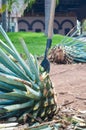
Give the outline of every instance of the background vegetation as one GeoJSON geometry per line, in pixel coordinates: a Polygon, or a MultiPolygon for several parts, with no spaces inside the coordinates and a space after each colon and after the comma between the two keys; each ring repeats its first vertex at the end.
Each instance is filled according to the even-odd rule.
{"type": "MultiPolygon", "coordinates": [[[[21,38],[22,37],[25,41],[29,50],[32,54],[34,54],[38,56],[44,55],[44,53],[46,45],[47,37],[43,34],[45,33],[40,33],[26,32],[19,32],[15,33],[8,33],[8,35],[19,52],[19,53],[24,55],[24,51],[19,40],[19,38],[21,38]]],[[[65,36],[58,35],[54,35],[52,39],[52,47],[61,42],[61,41],[64,37],[65,36]]],[[[0,39],[3,39],[3,41],[5,41],[6,42],[3,37],[0,35],[0,39]]]]}

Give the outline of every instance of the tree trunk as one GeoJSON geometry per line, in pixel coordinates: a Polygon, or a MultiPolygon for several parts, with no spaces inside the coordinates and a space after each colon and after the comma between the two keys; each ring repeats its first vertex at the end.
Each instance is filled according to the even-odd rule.
{"type": "Polygon", "coordinates": [[[48,27],[50,15],[50,11],[51,3],[52,0],[45,0],[45,35],[48,36],[48,27]]]}
{"type": "MultiPolygon", "coordinates": [[[[51,4],[52,0],[45,0],[45,35],[48,36],[48,28],[50,16],[50,12],[51,4]]],[[[56,5],[60,4],[59,3],[59,0],[56,0],[56,5]]],[[[53,33],[53,32],[52,31],[52,33],[53,33]]]]}
{"type": "Polygon", "coordinates": [[[10,11],[8,11],[8,32],[12,31],[10,29],[10,11]]]}
{"type": "MultiPolygon", "coordinates": [[[[5,10],[2,14],[2,27],[3,27],[6,32],[7,30],[7,20],[6,16],[6,12],[5,10]]],[[[5,5],[6,5],[6,0],[2,0],[2,6],[5,5]]]]}

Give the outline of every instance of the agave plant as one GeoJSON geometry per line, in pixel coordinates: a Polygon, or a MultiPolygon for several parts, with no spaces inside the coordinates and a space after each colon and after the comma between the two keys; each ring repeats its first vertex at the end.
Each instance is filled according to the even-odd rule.
{"type": "Polygon", "coordinates": [[[25,53],[27,57],[27,61],[24,60],[20,55],[14,46],[10,39],[5,32],[1,26],[0,27],[0,31],[1,33],[4,37],[7,42],[6,43],[4,42],[0,39],[0,92],[1,90],[0,99],[0,119],[7,119],[7,118],[15,116],[18,120],[19,122],[28,121],[29,123],[33,123],[37,121],[42,122],[46,120],[51,120],[54,115],[56,111],[57,107],[54,96],[53,86],[48,73],[42,71],[43,69],[38,63],[36,56],[32,56],[28,50],[25,43],[23,39],[20,39],[22,45],[24,49],[25,53]]]}
{"type": "Polygon", "coordinates": [[[50,52],[48,57],[51,62],[60,63],[58,64],[64,63],[62,64],[71,63],[86,63],[86,41],[81,40],[79,39],[83,37],[83,34],[80,35],[76,37],[73,37],[77,34],[78,30],[75,31],[73,30],[77,27],[75,26],[64,38],[61,42],[62,43],[60,43],[52,48],[50,52]],[[69,38],[68,35],[73,31],[74,31],[71,35],[69,38]]]}

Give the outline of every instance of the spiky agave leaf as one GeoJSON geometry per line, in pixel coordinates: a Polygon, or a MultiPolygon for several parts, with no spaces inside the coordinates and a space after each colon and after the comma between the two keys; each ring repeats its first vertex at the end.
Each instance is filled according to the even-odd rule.
{"type": "Polygon", "coordinates": [[[78,30],[77,30],[69,37],[67,37],[68,35],[64,37],[64,38],[61,42],[61,43],[53,47],[50,52],[48,57],[51,62],[60,63],[60,64],[64,63],[62,64],[71,63],[86,63],[86,41],[81,40],[79,39],[83,37],[83,34],[79,35],[81,36],[74,37],[72,36],[76,35],[78,30]]]}
{"type": "Polygon", "coordinates": [[[2,35],[3,35],[7,42],[7,44],[0,40],[0,47],[1,45],[0,52],[0,91],[2,91],[2,93],[0,95],[0,100],[2,100],[2,102],[0,102],[0,119],[7,118],[14,116],[18,117],[18,121],[22,121],[21,122],[25,120],[25,115],[27,116],[26,120],[30,122],[36,122],[40,117],[40,120],[52,119],[53,115],[55,114],[56,108],[56,103],[54,99],[53,87],[48,73],[44,72],[42,72],[38,63],[36,57],[32,56],[29,51],[28,51],[24,41],[22,39],[21,41],[25,51],[27,58],[27,62],[23,60],[19,54],[11,41],[7,35],[4,31],[2,27],[0,25],[0,31],[2,35]],[[9,56],[10,55],[14,58],[10,58],[9,56]]]}

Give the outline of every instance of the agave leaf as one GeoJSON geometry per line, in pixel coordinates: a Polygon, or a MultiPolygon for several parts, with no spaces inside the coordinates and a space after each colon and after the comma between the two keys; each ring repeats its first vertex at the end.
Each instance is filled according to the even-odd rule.
{"type": "Polygon", "coordinates": [[[17,127],[15,125],[14,127],[10,127],[3,129],[5,128],[1,128],[1,130],[10,130],[17,129],[17,127]]]}
{"type": "Polygon", "coordinates": [[[82,62],[82,63],[86,63],[86,58],[83,59],[81,56],[81,58],[77,58],[77,57],[73,60],[77,63],[82,62]]]}
{"type": "Polygon", "coordinates": [[[41,96],[42,98],[42,93],[40,91],[36,91],[31,88],[25,84],[24,84],[27,90],[27,95],[33,99],[36,100],[40,100],[41,96]]]}
{"type": "Polygon", "coordinates": [[[0,81],[0,89],[2,89],[8,91],[9,92],[14,90],[12,89],[18,89],[24,91],[26,91],[26,89],[22,84],[21,86],[15,85],[11,84],[13,83],[9,84],[5,82],[0,81]]]}
{"type": "Polygon", "coordinates": [[[0,100],[0,105],[10,105],[16,102],[13,100],[2,100],[1,102],[0,100]]]}
{"type": "Polygon", "coordinates": [[[0,90],[4,92],[11,92],[13,89],[14,88],[10,85],[6,83],[0,81],[0,90]]]}
{"type": "Polygon", "coordinates": [[[19,124],[17,123],[4,123],[6,124],[2,123],[4,124],[0,124],[0,130],[2,128],[6,129],[4,128],[16,126],[19,124]]]}
{"type": "MultiPolygon", "coordinates": [[[[31,99],[34,99],[35,101],[36,97],[37,96],[34,97],[32,93],[28,92],[26,92],[16,89],[14,89],[14,92],[21,94],[23,97],[23,94],[25,98],[25,96],[31,99]]],[[[33,92],[34,90],[30,88],[33,92]]],[[[29,86],[28,85],[28,87],[29,87],[29,86]]]]}
{"type": "Polygon", "coordinates": [[[28,76],[33,80],[35,80],[35,78],[33,74],[31,73],[29,68],[26,64],[24,60],[23,60],[19,54],[11,41],[2,27],[0,25],[0,30],[2,34],[8,43],[11,48],[14,52],[16,56],[16,58],[22,67],[25,71],[28,76]]]}
{"type": "Polygon", "coordinates": [[[29,86],[29,87],[33,87],[31,86],[36,87],[34,88],[39,90],[39,86],[33,82],[32,83],[28,81],[24,80],[20,78],[14,77],[16,76],[11,76],[6,74],[0,73],[0,81],[7,83],[11,85],[12,84],[14,89],[17,88],[21,90],[26,90],[25,84],[29,86]]]}
{"type": "MultiPolygon", "coordinates": [[[[31,80],[30,78],[26,76],[27,77],[27,81],[28,79],[32,84],[35,89],[39,89],[39,86],[37,85],[32,81],[31,80]]],[[[7,47],[6,51],[7,49],[8,51],[8,52],[12,54],[14,57],[15,59],[16,57],[16,56],[12,50],[10,48],[9,50],[9,46],[8,48],[7,46],[3,44],[6,48],[7,47]]],[[[13,75],[17,77],[17,75],[13,73],[11,74],[13,75]]],[[[10,74],[10,73],[7,72],[7,74],[10,74]]],[[[1,62],[5,65],[3,62],[3,61],[1,62]]],[[[8,66],[10,69],[11,67],[8,66]]],[[[7,67],[7,63],[6,66],[7,67]]],[[[15,63],[14,62],[14,64],[15,64],[15,63]]],[[[6,70],[6,69],[5,68],[5,70],[6,70]]],[[[9,70],[9,69],[8,68],[8,70],[9,70]]],[[[2,69],[2,71],[3,71],[3,70],[2,69]]],[[[17,70],[17,72],[18,72],[18,71],[17,70]]],[[[5,73],[6,73],[6,72],[5,71],[5,73]]]]}
{"type": "Polygon", "coordinates": [[[0,31],[8,43],[11,48],[14,48],[11,41],[4,30],[0,24],[0,31]]]}
{"type": "Polygon", "coordinates": [[[5,50],[8,54],[8,55],[10,58],[11,59],[15,62],[17,62],[16,57],[16,55],[12,49],[8,46],[6,45],[8,44],[4,43],[0,38],[0,44],[5,50]]]}
{"type": "MultiPolygon", "coordinates": [[[[34,62],[36,61],[33,61],[33,57],[32,59],[30,52],[28,50],[24,40],[22,39],[20,39],[22,45],[27,56],[27,60],[29,67],[31,71],[35,76],[37,81],[39,82],[39,70],[38,72],[34,62]]],[[[34,60],[35,60],[35,59],[34,58],[34,60]]]]}
{"type": "MultiPolygon", "coordinates": [[[[6,74],[0,73],[0,81],[10,84],[18,86],[20,86],[20,89],[25,89],[25,85],[24,87],[23,82],[26,80],[23,80],[19,78],[12,76],[10,76],[6,74]]],[[[28,83],[30,86],[30,83],[26,81],[26,83],[28,83]]]]}
{"type": "Polygon", "coordinates": [[[21,68],[17,65],[9,58],[8,57],[3,51],[0,47],[0,62],[13,72],[17,74],[18,76],[19,74],[19,77],[26,79],[29,79],[29,77],[27,78],[27,77],[24,72],[25,71],[21,70],[21,68]]]}
{"type": "Polygon", "coordinates": [[[7,68],[2,64],[0,62],[0,68],[1,66],[0,71],[1,73],[2,71],[2,73],[14,76],[18,77],[17,76],[17,75],[7,68]]]}
{"type": "Polygon", "coordinates": [[[8,44],[4,43],[0,38],[0,45],[9,53],[13,55],[15,55],[14,51],[8,46],[6,45],[8,44]]]}
{"type": "Polygon", "coordinates": [[[35,66],[36,66],[38,73],[39,71],[39,65],[37,59],[37,58],[38,57],[34,56],[35,62],[35,66]]]}
{"type": "MultiPolygon", "coordinates": [[[[37,99],[38,97],[37,98],[38,94],[37,96],[38,93],[33,90],[29,88],[29,85],[28,87],[31,92],[35,92],[35,98],[33,94],[29,92],[27,95],[27,92],[23,91],[20,90],[13,87],[2,82],[1,81],[2,86],[5,85],[6,86],[7,88],[7,86],[12,88],[10,89],[6,89],[10,91],[11,91],[11,89],[16,93],[11,92],[13,93],[9,93],[5,94],[7,93],[3,94],[2,93],[2,97],[0,96],[3,100],[3,98],[6,99],[4,98],[10,99],[9,96],[9,95],[14,97],[11,98],[11,99],[16,100],[15,97],[15,96],[18,97],[26,99],[32,98],[33,100],[33,98],[37,99]],[[18,96],[18,94],[19,94],[19,95],[18,96]],[[8,97],[5,97],[6,96],[8,97]]],[[[1,86],[0,85],[0,87],[1,87],[1,86]]],[[[2,87],[2,88],[3,88],[3,87],[2,87]]]]}
{"type": "MultiPolygon", "coordinates": [[[[35,101],[36,97],[35,95],[35,98],[34,98],[32,93],[28,93],[27,95],[27,92],[19,90],[20,89],[14,89],[14,93],[15,92],[23,96],[28,98],[29,96],[29,99],[34,99],[35,101]]],[[[34,90],[30,88],[33,92],[34,90]]],[[[28,85],[28,87],[29,87],[29,86],[28,85]]]]}
{"type": "MultiPolygon", "coordinates": [[[[3,112],[2,113],[3,115],[0,116],[0,120],[3,119],[12,117],[16,115],[17,114],[18,116],[19,110],[11,111],[13,112],[7,112],[5,109],[6,113],[4,115],[3,112]]],[[[1,130],[1,129],[0,128],[0,130],[1,130]]]]}
{"type": "Polygon", "coordinates": [[[78,29],[76,29],[76,25],[75,27],[71,29],[69,33],[64,37],[60,44],[62,45],[63,44],[70,46],[69,45],[71,41],[73,45],[74,44],[74,40],[75,41],[84,35],[82,33],[80,36],[74,37],[77,33],[78,31],[78,29]],[[72,31],[74,32],[70,35],[70,37],[67,36],[72,32],[72,31]],[[75,32],[74,30],[75,28],[75,32]]]}
{"type": "Polygon", "coordinates": [[[32,84],[33,89],[37,91],[40,90],[40,86],[39,85],[41,84],[36,84],[35,82],[31,82],[32,84]]]}
{"type": "Polygon", "coordinates": [[[10,93],[6,93],[0,94],[0,98],[3,99],[7,99],[11,100],[9,99],[16,101],[22,101],[22,102],[26,100],[30,100],[28,99],[30,98],[22,94],[15,92],[8,92],[10,93]]]}
{"type": "MultiPolygon", "coordinates": [[[[30,75],[29,77],[24,74],[24,72],[22,72],[23,71],[23,69],[21,70],[21,68],[19,68],[19,71],[16,70],[16,69],[14,69],[14,72],[17,73],[19,75],[19,71],[21,71],[20,73],[23,73],[20,75],[20,77],[26,79],[31,82],[35,89],[39,89],[39,86],[35,84],[35,83],[33,82],[35,79],[33,81],[31,80],[33,76],[30,75]],[[31,76],[31,79],[29,78],[31,76]],[[17,71],[15,72],[15,70],[17,71]]],[[[18,57],[17,57],[16,53],[13,52],[13,50],[7,46],[5,45],[5,43],[2,42],[3,46],[5,46],[5,48],[8,52],[11,53],[14,57],[15,58],[18,59],[18,57]]],[[[12,69],[14,68],[10,68],[13,67],[13,65],[10,64],[10,66],[9,65],[7,66],[7,64],[6,64],[7,63],[0,59],[2,63],[7,67],[13,71],[12,69]]],[[[22,63],[26,64],[25,62],[22,63]]],[[[7,35],[7,37],[10,40],[7,35]]],[[[15,63],[14,63],[14,66],[15,66],[15,63]]],[[[7,58],[5,58],[6,60],[7,58]]],[[[22,59],[20,58],[20,60],[22,59]]],[[[9,59],[9,60],[11,60],[9,59]]],[[[18,67],[20,67],[18,66],[18,67]]],[[[3,30],[3,29],[2,29],[3,30]]],[[[5,32],[4,33],[5,33],[5,32]]],[[[6,56],[7,57],[7,56],[6,56]]],[[[23,67],[24,68],[24,67],[23,67]]],[[[27,71],[28,72],[28,71],[27,71]]]]}
{"type": "Polygon", "coordinates": [[[73,45],[77,42],[80,42],[77,40],[83,36],[83,34],[81,34],[81,35],[75,38],[73,38],[70,40],[65,42],[65,46],[66,45],[68,46],[73,45]]]}
{"type": "Polygon", "coordinates": [[[5,106],[4,109],[6,109],[9,113],[11,111],[18,110],[26,108],[32,107],[34,103],[34,100],[31,100],[25,103],[15,105],[5,106]]]}
{"type": "Polygon", "coordinates": [[[44,125],[45,124],[41,125],[43,126],[37,125],[30,127],[27,129],[25,130],[52,130],[52,128],[50,128],[50,126],[46,124],[44,125]]]}
{"type": "MultiPolygon", "coordinates": [[[[78,30],[74,31],[74,32],[69,38],[68,36],[71,31],[70,29],[70,31],[62,40],[60,44],[66,43],[70,40],[72,40],[70,39],[74,37],[73,36],[77,34],[78,30]]],[[[76,28],[76,26],[72,29],[72,30],[76,28]]]]}

